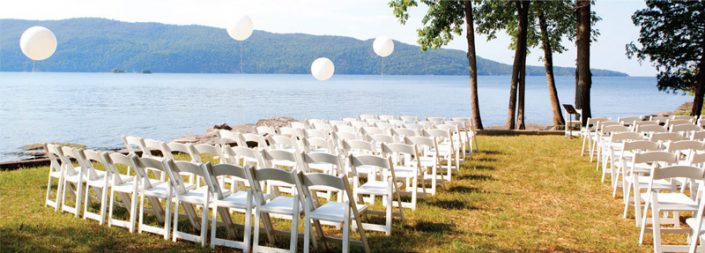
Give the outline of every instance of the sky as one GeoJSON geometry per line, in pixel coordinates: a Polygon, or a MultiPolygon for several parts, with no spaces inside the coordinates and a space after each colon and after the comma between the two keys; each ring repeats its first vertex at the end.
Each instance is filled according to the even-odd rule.
{"type": "MultiPolygon", "coordinates": [[[[52,20],[80,17],[98,17],[130,22],[156,22],[181,25],[194,24],[224,28],[236,21],[239,17],[246,15],[252,18],[255,29],[278,33],[303,33],[319,35],[336,35],[353,37],[359,39],[368,39],[380,36],[388,36],[400,42],[416,45],[417,36],[416,31],[421,25],[421,20],[427,9],[422,3],[411,10],[409,22],[402,26],[393,15],[387,0],[183,0],[2,0],[0,4],[0,18],[52,20]]],[[[655,68],[648,62],[640,63],[634,59],[628,59],[625,55],[625,44],[638,39],[638,28],[633,25],[630,18],[634,11],[646,7],[643,0],[597,0],[593,10],[603,19],[594,26],[601,34],[591,48],[591,67],[621,71],[633,76],[656,76],[655,68]]],[[[514,52],[508,48],[510,37],[502,33],[496,39],[489,41],[483,36],[476,33],[476,51],[479,56],[512,65],[514,52]]],[[[559,66],[574,66],[576,52],[573,45],[566,44],[569,50],[560,55],[554,55],[554,65],[559,66]]],[[[456,38],[444,48],[467,50],[464,34],[456,38]]],[[[527,64],[543,66],[540,60],[541,51],[536,49],[527,57],[527,64]]]]}

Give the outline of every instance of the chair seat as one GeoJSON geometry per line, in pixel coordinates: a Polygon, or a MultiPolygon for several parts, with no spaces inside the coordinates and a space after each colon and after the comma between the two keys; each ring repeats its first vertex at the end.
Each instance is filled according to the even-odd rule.
{"type": "Polygon", "coordinates": [[[116,185],[112,185],[112,189],[116,192],[130,193],[133,192],[134,187],[135,183],[135,180],[123,180],[122,184],[116,185]]]}
{"type": "MultiPolygon", "coordinates": [[[[239,208],[243,209],[247,208],[247,192],[245,191],[239,191],[234,193],[230,193],[227,195],[224,194],[225,198],[218,200],[214,200],[212,203],[213,206],[219,206],[233,208],[239,208]]],[[[250,202],[254,204],[254,201],[250,202]]]]}
{"type": "MultiPolygon", "coordinates": [[[[398,178],[413,178],[413,177],[418,175],[418,169],[414,167],[408,166],[395,166],[394,169],[395,176],[398,178]]],[[[390,173],[385,171],[385,175],[390,175],[390,173]]]]}
{"type": "MultiPolygon", "coordinates": [[[[658,193],[657,196],[658,201],[657,206],[662,211],[696,211],[698,206],[696,202],[686,195],[681,193],[658,193]]],[[[644,199],[648,199],[649,193],[641,193],[641,197],[644,199]]]]}
{"type": "MultiPolygon", "coordinates": [[[[387,191],[388,183],[384,181],[368,181],[368,182],[358,187],[357,192],[357,194],[366,194],[381,195],[386,195],[390,192],[387,191]]],[[[404,185],[402,184],[404,183],[397,182],[397,189],[404,185]]]]}
{"type": "Polygon", "coordinates": [[[170,197],[168,194],[169,187],[170,187],[168,183],[162,182],[157,182],[156,184],[152,184],[152,187],[148,189],[143,189],[143,193],[147,196],[150,196],[162,198],[166,198],[170,197]]]}
{"type": "MultiPolygon", "coordinates": [[[[696,228],[698,224],[697,223],[697,218],[690,218],[686,219],[685,223],[692,229],[696,228]]],[[[700,231],[699,234],[701,237],[701,239],[705,239],[705,226],[702,226],[700,231]]]]}
{"type": "MultiPolygon", "coordinates": [[[[259,209],[262,211],[271,213],[286,214],[291,214],[293,211],[293,205],[295,201],[299,206],[298,200],[292,197],[278,196],[268,202],[259,209]]],[[[299,214],[304,210],[301,208],[299,208],[299,214]]]]}
{"type": "MultiPolygon", "coordinates": [[[[205,203],[207,194],[209,194],[207,185],[196,189],[190,190],[186,192],[179,195],[178,197],[180,201],[192,203],[199,204],[205,203]]],[[[223,195],[230,195],[230,191],[225,189],[220,189],[223,193],[223,195]]]]}
{"type": "Polygon", "coordinates": [[[61,175],[62,174],[61,171],[56,171],[52,170],[49,172],[49,176],[55,178],[59,178],[61,175]]]}
{"type": "Polygon", "coordinates": [[[110,182],[108,180],[106,183],[105,179],[106,175],[104,174],[102,175],[100,175],[92,179],[87,179],[86,181],[87,185],[91,186],[92,187],[103,187],[108,186],[105,184],[110,182]]]}
{"type": "MultiPolygon", "coordinates": [[[[341,223],[344,222],[344,215],[345,209],[347,205],[343,203],[331,201],[317,208],[310,213],[310,218],[315,219],[337,222],[341,223]]],[[[367,209],[366,205],[357,204],[356,206],[359,213],[364,213],[367,209]]],[[[353,215],[350,216],[353,217],[353,215]]]]}
{"type": "MultiPolygon", "coordinates": [[[[660,179],[662,180],[655,180],[654,183],[653,187],[656,189],[671,189],[675,186],[672,183],[666,180],[660,179]]],[[[651,178],[647,176],[637,176],[637,180],[640,188],[644,189],[648,187],[649,183],[651,182],[651,178]]],[[[626,177],[626,181],[630,183],[634,183],[632,177],[626,177]]]]}

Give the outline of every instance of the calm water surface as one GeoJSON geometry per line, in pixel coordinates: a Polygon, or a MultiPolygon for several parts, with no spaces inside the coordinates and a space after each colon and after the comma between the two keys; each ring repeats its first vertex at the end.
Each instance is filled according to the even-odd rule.
{"type": "MultiPolygon", "coordinates": [[[[317,82],[309,75],[168,74],[54,73],[0,73],[0,161],[16,159],[17,147],[27,144],[53,141],[85,144],[93,148],[121,147],[120,136],[127,134],[167,140],[186,135],[201,133],[213,125],[225,122],[231,124],[252,123],[261,118],[275,116],[289,116],[299,119],[315,118],[332,119],[355,116],[363,113],[430,116],[469,116],[468,76],[351,76],[337,75],[327,82],[317,82]]],[[[636,115],[673,110],[682,103],[691,100],[690,96],[668,94],[657,91],[654,77],[594,77],[592,93],[593,114],[603,116],[636,115]]],[[[506,117],[509,76],[482,76],[478,78],[482,118],[485,125],[502,125],[506,117]]],[[[526,102],[526,119],[528,123],[550,123],[551,115],[544,76],[527,77],[526,102]]],[[[558,91],[562,103],[574,103],[574,77],[557,77],[558,91]]]]}

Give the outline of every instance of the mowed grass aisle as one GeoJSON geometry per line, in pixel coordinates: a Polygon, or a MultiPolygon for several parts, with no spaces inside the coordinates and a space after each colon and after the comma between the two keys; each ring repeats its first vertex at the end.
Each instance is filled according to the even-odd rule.
{"type": "MultiPolygon", "coordinates": [[[[579,156],[579,139],[569,140],[561,136],[525,136],[497,137],[479,136],[481,151],[466,161],[460,172],[438,195],[421,200],[416,211],[405,210],[405,221],[401,225],[396,218],[393,236],[386,237],[376,232],[368,232],[372,251],[377,252],[430,252],[547,251],[623,252],[651,251],[649,235],[645,246],[637,246],[638,231],[632,219],[622,219],[622,199],[612,199],[609,186],[600,183],[594,164],[579,156]]],[[[182,251],[210,251],[188,242],[172,243],[152,234],[131,234],[122,228],[102,226],[91,220],[78,219],[67,213],[56,213],[43,205],[46,183],[47,167],[0,172],[0,252],[25,251],[152,251],[159,250],[182,251]]]]}

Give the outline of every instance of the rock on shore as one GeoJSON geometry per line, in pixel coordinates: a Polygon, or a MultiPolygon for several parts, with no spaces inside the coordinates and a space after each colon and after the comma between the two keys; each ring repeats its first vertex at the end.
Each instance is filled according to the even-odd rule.
{"type": "Polygon", "coordinates": [[[255,133],[256,127],[263,126],[269,126],[277,128],[287,126],[291,122],[296,120],[290,117],[274,117],[257,120],[256,124],[246,124],[234,125],[232,126],[225,123],[217,125],[207,130],[205,134],[197,135],[191,135],[178,138],[172,141],[181,143],[204,144],[218,144],[218,136],[217,131],[221,129],[244,133],[255,133]]]}

